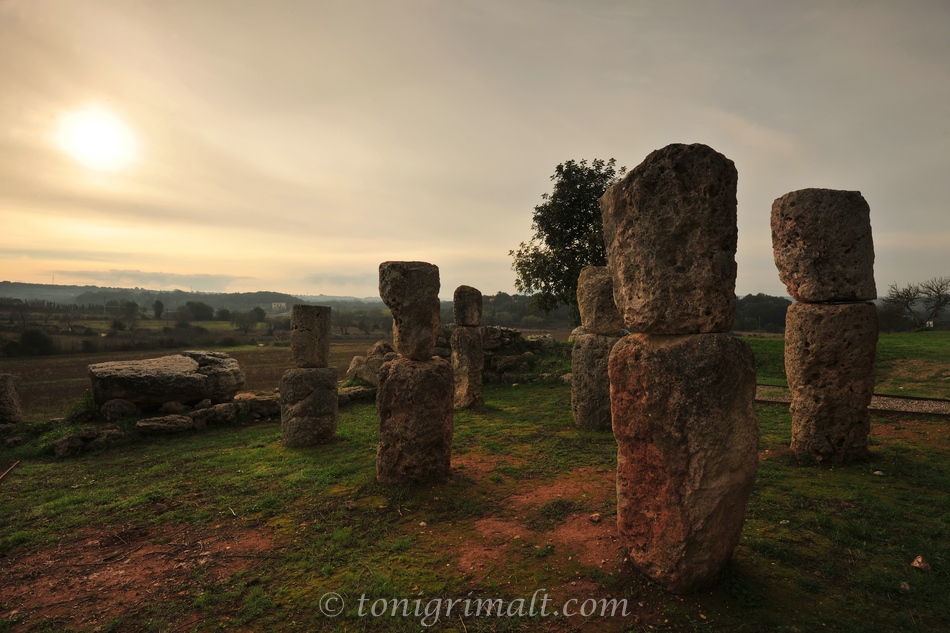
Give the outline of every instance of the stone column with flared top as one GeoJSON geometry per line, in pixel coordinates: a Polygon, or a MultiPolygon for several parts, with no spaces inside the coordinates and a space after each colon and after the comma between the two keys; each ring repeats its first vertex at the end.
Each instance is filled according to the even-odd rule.
{"type": "Polygon", "coordinates": [[[461,409],[472,408],[483,405],[482,388],[482,375],[484,364],[484,355],[481,322],[483,300],[482,293],[474,287],[463,285],[455,290],[453,298],[453,313],[455,324],[451,338],[451,362],[455,381],[454,392],[454,406],[461,409]]]}
{"type": "Polygon", "coordinates": [[[328,367],[331,307],[296,304],[291,307],[291,346],[295,368],[285,372],[281,378],[280,389],[282,437],[286,447],[298,447],[316,445],[330,440],[336,435],[338,412],[337,369],[328,367]]]}
{"type": "Polygon", "coordinates": [[[859,192],[827,189],[805,189],[791,192],[773,201],[771,227],[774,259],[781,280],[796,303],[790,307],[786,318],[785,367],[792,398],[792,451],[826,463],[845,463],[866,458],[869,452],[867,439],[870,427],[869,407],[874,381],[873,369],[878,333],[877,309],[870,301],[877,297],[873,268],[874,255],[869,205],[859,192]]]}
{"type": "Polygon", "coordinates": [[[454,387],[452,368],[448,362],[433,355],[439,327],[439,269],[430,263],[392,261],[379,264],[380,296],[393,313],[393,334],[395,349],[401,356],[383,364],[379,372],[379,387],[377,393],[377,408],[380,424],[380,438],[377,450],[377,481],[389,484],[420,482],[447,478],[450,474],[454,387]]]}
{"type": "Polygon", "coordinates": [[[572,414],[577,427],[595,430],[611,430],[610,386],[608,372],[608,360],[610,352],[622,334],[623,322],[614,302],[612,282],[609,271],[603,266],[590,266],[584,268],[579,275],[576,293],[583,331],[574,336],[572,352],[572,414]]]}
{"type": "Polygon", "coordinates": [[[740,536],[757,468],[758,427],[754,412],[755,373],[753,355],[747,344],[729,335],[735,312],[736,191],[737,173],[733,162],[705,145],[672,145],[654,152],[604,194],[601,200],[605,241],[615,303],[629,332],[611,350],[608,363],[612,424],[618,447],[618,527],[633,565],[670,591],[687,592],[711,581],[732,556],[740,536]]]}

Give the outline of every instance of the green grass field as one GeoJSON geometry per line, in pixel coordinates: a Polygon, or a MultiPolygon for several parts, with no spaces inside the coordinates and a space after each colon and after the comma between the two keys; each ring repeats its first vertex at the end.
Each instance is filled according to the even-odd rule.
{"type": "MultiPolygon", "coordinates": [[[[899,395],[950,399],[950,331],[924,331],[893,334],[881,334],[878,342],[875,369],[875,393],[883,395],[899,395]]],[[[757,381],[764,385],[787,386],[784,364],[784,340],[779,336],[748,336],[743,338],[752,348],[756,357],[757,381]]]]}
{"type": "Polygon", "coordinates": [[[759,474],[736,557],[713,587],[683,598],[666,594],[626,565],[616,537],[613,479],[617,449],[611,434],[577,430],[570,419],[570,387],[554,382],[486,387],[483,410],[456,413],[452,480],[423,486],[383,486],[375,483],[376,416],[372,404],[342,410],[337,441],[310,449],[285,449],[277,423],[210,429],[181,436],[130,440],[124,447],[59,463],[22,452],[23,463],[0,486],[0,564],[8,581],[0,581],[0,630],[203,631],[207,630],[438,631],[934,631],[950,627],[950,544],[944,534],[950,515],[950,434],[945,420],[905,417],[874,419],[870,463],[830,469],[796,465],[788,452],[790,420],[785,406],[758,406],[761,434],[759,474]],[[569,599],[627,599],[628,617],[454,617],[424,628],[418,616],[358,616],[358,598],[415,600],[529,597],[541,587],[559,604],[569,599]],[[140,596],[116,588],[123,604],[107,608],[96,592],[111,572],[135,575],[137,566],[148,572],[140,596]],[[54,599],[57,586],[68,586],[88,617],[84,620],[69,610],[46,609],[46,619],[32,616],[30,604],[54,599]],[[349,605],[338,618],[322,616],[317,605],[327,592],[337,592],[349,605]],[[3,582],[24,582],[29,577],[37,590],[19,594],[3,582]],[[910,564],[920,554],[932,565],[932,571],[919,571],[910,564]],[[594,511],[605,515],[599,524],[587,519],[594,511]],[[56,560],[56,569],[36,562],[56,560]]]}

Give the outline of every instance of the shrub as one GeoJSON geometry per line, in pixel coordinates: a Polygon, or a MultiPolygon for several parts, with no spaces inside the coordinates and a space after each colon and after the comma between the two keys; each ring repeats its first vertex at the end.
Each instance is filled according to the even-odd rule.
{"type": "Polygon", "coordinates": [[[54,341],[48,334],[37,329],[27,329],[21,334],[19,347],[21,354],[30,355],[49,355],[55,353],[56,349],[54,341]]]}
{"type": "Polygon", "coordinates": [[[229,336],[226,336],[219,340],[219,345],[225,347],[232,347],[237,345],[237,341],[233,337],[229,336]]]}

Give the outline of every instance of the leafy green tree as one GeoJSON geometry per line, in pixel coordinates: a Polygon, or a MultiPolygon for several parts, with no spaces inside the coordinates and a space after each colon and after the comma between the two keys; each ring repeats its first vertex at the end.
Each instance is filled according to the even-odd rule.
{"type": "Polygon", "coordinates": [[[160,320],[164,312],[164,306],[163,302],[159,300],[155,300],[152,306],[153,314],[155,319],[160,320]]]}
{"type": "Polygon", "coordinates": [[[263,308],[257,306],[253,308],[248,313],[252,315],[256,322],[262,322],[266,320],[267,314],[263,308]]]}
{"type": "Polygon", "coordinates": [[[228,322],[232,322],[232,315],[230,310],[225,308],[219,308],[215,313],[216,320],[228,322]]]}
{"type": "Polygon", "coordinates": [[[257,315],[251,311],[246,312],[237,312],[232,315],[233,321],[236,326],[243,331],[246,336],[250,329],[255,328],[258,322],[257,315]]]}
{"type": "Polygon", "coordinates": [[[190,320],[203,321],[209,321],[214,319],[214,308],[206,303],[198,301],[187,301],[183,310],[190,315],[190,320]]]}
{"type": "Polygon", "coordinates": [[[535,233],[530,241],[509,252],[513,259],[512,267],[516,274],[515,286],[521,292],[530,293],[535,306],[547,314],[561,305],[571,305],[572,322],[579,323],[576,295],[577,280],[580,272],[586,266],[607,264],[599,200],[605,191],[623,175],[625,167],[617,168],[615,158],[607,161],[596,159],[588,163],[585,159],[578,162],[571,160],[558,165],[551,179],[554,183],[553,191],[542,195],[543,202],[534,208],[532,227],[535,233]]]}

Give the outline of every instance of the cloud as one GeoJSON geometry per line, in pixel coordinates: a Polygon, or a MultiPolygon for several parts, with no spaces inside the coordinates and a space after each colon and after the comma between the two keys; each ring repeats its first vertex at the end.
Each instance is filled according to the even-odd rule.
{"type": "Polygon", "coordinates": [[[186,289],[194,291],[221,291],[233,282],[252,279],[244,276],[201,274],[188,274],[109,269],[111,270],[89,271],[61,270],[52,272],[67,279],[82,279],[85,283],[97,285],[120,287],[140,287],[157,290],[186,289]]]}

